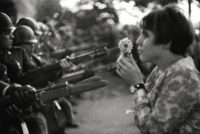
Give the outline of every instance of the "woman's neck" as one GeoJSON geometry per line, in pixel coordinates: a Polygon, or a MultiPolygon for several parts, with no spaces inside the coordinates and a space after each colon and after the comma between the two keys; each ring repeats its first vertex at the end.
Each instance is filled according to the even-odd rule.
{"type": "Polygon", "coordinates": [[[164,71],[170,66],[179,60],[183,58],[183,56],[174,54],[171,53],[171,54],[161,56],[163,57],[159,59],[157,63],[155,63],[161,71],[164,71]]]}

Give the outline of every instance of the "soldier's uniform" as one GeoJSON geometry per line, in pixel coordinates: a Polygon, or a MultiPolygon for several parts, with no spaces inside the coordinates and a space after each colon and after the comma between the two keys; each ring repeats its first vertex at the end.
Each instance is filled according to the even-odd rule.
{"type": "Polygon", "coordinates": [[[50,80],[50,82],[59,78],[61,78],[60,77],[62,73],[62,69],[59,64],[54,64],[56,65],[46,67],[44,66],[40,68],[39,68],[34,64],[31,62],[29,57],[26,53],[23,48],[12,47],[9,51],[0,51],[0,63],[5,64],[8,69],[8,75],[12,83],[14,82],[22,84],[29,84],[38,87],[40,87],[45,86],[50,80]]]}
{"type": "Polygon", "coordinates": [[[8,76],[11,80],[11,83],[15,82],[19,82],[20,83],[24,81],[18,79],[23,76],[22,75],[22,74],[28,71],[28,70],[36,68],[33,64],[30,63],[27,56],[25,52],[22,48],[14,48],[14,47],[7,51],[4,51],[0,50],[0,62],[5,65],[6,65],[6,66],[8,70],[8,76]]]}
{"type": "Polygon", "coordinates": [[[46,120],[43,114],[42,114],[38,112],[30,112],[29,109],[27,109],[30,113],[24,115],[23,119],[19,117],[14,117],[9,115],[6,112],[7,107],[6,106],[7,102],[4,101],[6,101],[2,95],[3,93],[3,89],[9,86],[9,79],[7,76],[7,70],[5,66],[1,64],[0,65],[0,108],[1,106],[0,113],[0,132],[3,134],[22,134],[22,120],[26,122],[27,127],[30,134],[46,134],[48,133],[46,120]]]}
{"type": "MultiPolygon", "coordinates": [[[[23,61],[26,60],[25,55],[23,49],[10,49],[12,43],[13,37],[12,32],[11,34],[12,28],[12,22],[10,18],[4,13],[0,12],[0,50],[1,48],[0,55],[0,108],[0,133],[5,134],[9,134],[13,133],[22,134],[22,130],[26,130],[21,128],[24,127],[22,128],[27,128],[28,126],[28,130],[30,134],[46,134],[48,133],[46,121],[44,117],[41,113],[37,112],[32,112],[31,107],[29,107],[30,103],[26,108],[21,109],[23,113],[23,117],[22,118],[17,116],[10,116],[7,112],[8,108],[7,106],[8,102],[12,104],[9,104],[8,106],[13,105],[14,102],[8,100],[10,100],[7,96],[5,98],[5,96],[7,92],[3,92],[6,91],[11,90],[8,77],[7,76],[7,71],[6,67],[8,67],[9,76],[11,76],[11,82],[18,81],[17,77],[21,75],[22,69],[32,68],[32,66],[28,66],[28,61],[23,61]],[[21,124],[22,120],[26,122],[27,126],[23,125],[21,127],[21,124]],[[25,115],[24,111],[28,106],[27,112],[25,115]],[[24,64],[19,64],[22,63],[24,64]]],[[[17,88],[13,86],[12,90],[16,91],[20,91],[22,93],[21,96],[20,96],[12,95],[19,98],[14,100],[16,100],[25,97],[26,95],[24,94],[21,87],[17,88]]],[[[25,87],[23,90],[28,92],[28,87],[25,87]]],[[[22,108],[24,105],[23,101],[24,102],[25,100],[24,99],[21,104],[22,108]]],[[[14,113],[11,115],[16,115],[16,112],[12,111],[14,113]]]]}
{"type": "MultiPolygon", "coordinates": [[[[47,86],[47,83],[44,81],[50,81],[52,82],[56,80],[62,76],[62,69],[59,63],[60,62],[56,62],[51,59],[45,59],[36,54],[33,53],[33,50],[37,44],[37,41],[34,34],[32,29],[27,26],[18,26],[13,33],[15,37],[13,45],[17,46],[18,47],[23,48],[28,52],[26,57],[24,58],[29,62],[28,64],[34,65],[35,69],[25,70],[24,74],[27,74],[27,76],[24,75],[26,81],[27,80],[31,79],[31,77],[36,78],[33,76],[37,76],[37,77],[31,84],[38,87],[39,86],[47,86]],[[30,73],[33,72],[35,73],[30,73]]],[[[71,125],[73,120],[72,111],[72,107],[68,101],[64,98],[60,98],[60,99],[54,101],[54,103],[50,103],[42,108],[42,110],[47,120],[49,133],[58,133],[63,132],[64,134],[64,129],[67,123],[71,125]]]]}

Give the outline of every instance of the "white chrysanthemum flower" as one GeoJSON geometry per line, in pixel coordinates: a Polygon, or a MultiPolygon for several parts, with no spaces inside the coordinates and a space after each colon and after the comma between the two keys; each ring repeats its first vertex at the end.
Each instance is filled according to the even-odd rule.
{"type": "Polygon", "coordinates": [[[121,52],[124,53],[130,53],[132,49],[133,46],[132,45],[131,39],[130,41],[128,38],[122,38],[124,39],[120,40],[118,46],[121,52]]]}

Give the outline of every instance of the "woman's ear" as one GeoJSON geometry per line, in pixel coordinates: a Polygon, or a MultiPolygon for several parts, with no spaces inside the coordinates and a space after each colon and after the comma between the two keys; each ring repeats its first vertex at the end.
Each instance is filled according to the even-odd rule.
{"type": "Polygon", "coordinates": [[[171,41],[167,43],[163,43],[162,48],[164,49],[168,49],[169,50],[171,46],[171,42],[173,41],[171,41]]]}

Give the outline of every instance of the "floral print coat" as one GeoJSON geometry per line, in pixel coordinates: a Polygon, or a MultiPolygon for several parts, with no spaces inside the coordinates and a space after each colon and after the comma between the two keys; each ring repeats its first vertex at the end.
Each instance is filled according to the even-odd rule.
{"type": "Polygon", "coordinates": [[[142,134],[200,134],[200,76],[194,65],[193,61],[191,57],[185,57],[175,63],[169,67],[164,71],[159,70],[159,68],[155,67],[151,74],[147,79],[145,86],[146,86],[147,93],[145,96],[145,101],[141,102],[136,102],[134,110],[135,121],[142,134]]]}

